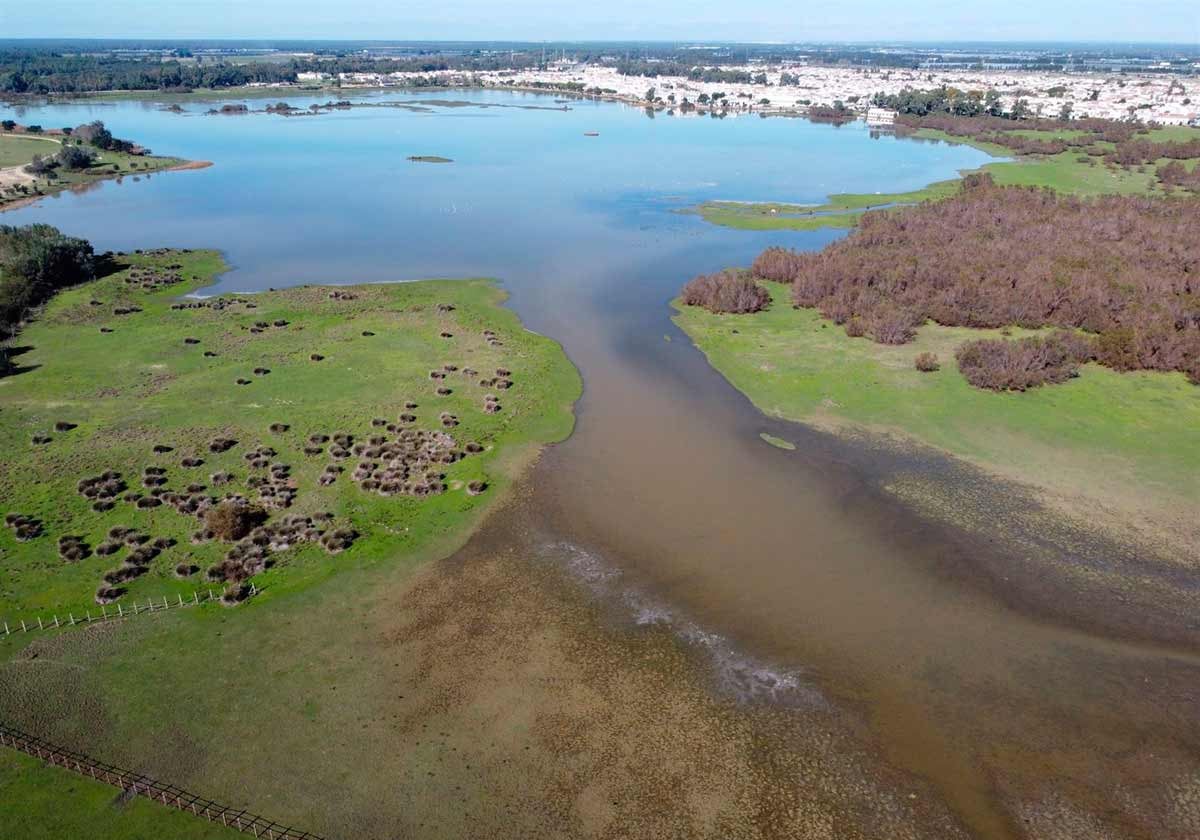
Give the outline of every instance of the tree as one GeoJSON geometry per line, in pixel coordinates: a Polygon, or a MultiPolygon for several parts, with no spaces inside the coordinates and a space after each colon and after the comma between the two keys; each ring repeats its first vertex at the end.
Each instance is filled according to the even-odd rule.
{"type": "Polygon", "coordinates": [[[92,246],[85,240],[66,236],[51,225],[38,224],[22,227],[0,225],[0,339],[10,336],[30,308],[37,306],[49,299],[57,290],[93,279],[95,270],[92,246]]]}
{"type": "Polygon", "coordinates": [[[12,131],[16,126],[16,122],[11,119],[5,119],[2,121],[0,121],[0,127],[2,127],[4,131],[12,131]]]}
{"type": "Polygon", "coordinates": [[[656,90],[653,86],[647,89],[644,99],[648,102],[654,102],[656,95],[656,90]]]}
{"type": "Polygon", "coordinates": [[[984,100],[984,107],[987,114],[991,116],[1002,116],[1003,110],[999,93],[994,90],[988,90],[985,95],[984,100]]]}
{"type": "Polygon", "coordinates": [[[1064,121],[1068,121],[1072,119],[1073,103],[1068,101],[1063,104],[1058,115],[1058,119],[1064,121]]]}
{"type": "Polygon", "coordinates": [[[74,145],[64,145],[56,157],[58,164],[68,169],[78,170],[90,167],[95,161],[96,157],[95,153],[85,147],[74,145]]]}

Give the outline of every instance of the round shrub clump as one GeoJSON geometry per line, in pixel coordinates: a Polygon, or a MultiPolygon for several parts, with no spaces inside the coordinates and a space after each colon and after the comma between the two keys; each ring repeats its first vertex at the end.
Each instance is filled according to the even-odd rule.
{"type": "Polygon", "coordinates": [[[961,346],[956,352],[958,367],[970,384],[982,388],[999,391],[1022,391],[1045,384],[1060,383],[1078,375],[1078,365],[1093,358],[1092,343],[1083,337],[1060,330],[1046,337],[1032,337],[1014,340],[988,339],[969,342],[961,346]]]}
{"type": "Polygon", "coordinates": [[[252,530],[267,520],[267,514],[262,508],[236,500],[226,500],[216,505],[207,511],[204,519],[205,529],[212,534],[214,538],[229,542],[237,541],[248,535],[252,530]]]}
{"type": "Polygon", "coordinates": [[[938,358],[935,354],[928,352],[921,352],[916,358],[914,364],[916,370],[923,372],[933,372],[940,369],[940,364],[938,358]]]}

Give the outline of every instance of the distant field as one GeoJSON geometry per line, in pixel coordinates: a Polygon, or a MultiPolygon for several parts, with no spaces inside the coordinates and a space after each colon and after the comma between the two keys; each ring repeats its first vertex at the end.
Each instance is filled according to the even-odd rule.
{"type": "MultiPolygon", "coordinates": [[[[1098,161],[1081,162],[1081,151],[1073,150],[1051,156],[1034,155],[1014,157],[1011,151],[1001,146],[954,136],[930,129],[921,129],[912,135],[919,139],[969,144],[995,156],[1014,159],[986,164],[982,167],[999,185],[1040,186],[1049,187],[1063,193],[1084,196],[1108,194],[1162,194],[1153,165],[1141,169],[1111,168],[1098,161]]],[[[854,194],[832,194],[825,204],[810,206],[781,203],[710,201],[685,211],[697,214],[710,223],[746,230],[804,230],[853,227],[866,209],[915,203],[946,197],[956,191],[958,182],[954,179],[931,184],[924,188],[904,193],[854,194]]],[[[1185,127],[1169,127],[1150,130],[1147,140],[1183,142],[1200,136],[1200,129],[1185,127]]],[[[1030,129],[1012,133],[1032,138],[1049,140],[1081,135],[1083,131],[1045,131],[1030,129]]],[[[1186,166],[1194,167],[1199,161],[1185,161],[1186,166]]]]}

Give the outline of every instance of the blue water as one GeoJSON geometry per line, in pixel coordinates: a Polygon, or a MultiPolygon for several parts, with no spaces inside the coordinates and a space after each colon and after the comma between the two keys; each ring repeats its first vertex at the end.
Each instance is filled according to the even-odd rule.
{"type": "MultiPolygon", "coordinates": [[[[972,148],[871,136],[860,123],[838,128],[791,119],[647,117],[639,108],[573,101],[567,111],[508,107],[436,107],[424,112],[393,108],[364,108],[305,117],[204,115],[210,104],[188,104],[182,116],[145,103],[112,103],[0,109],[3,115],[56,127],[102,118],[115,134],[142,142],[157,153],[215,162],[213,168],[106,183],[84,194],[63,194],[4,216],[5,223],[47,222],[92,240],[98,248],[119,250],[160,245],[221,248],[235,268],[221,288],[249,290],[300,283],[375,281],[430,276],[491,275],[519,287],[550,267],[556,284],[571,284],[576,261],[611,260],[615,255],[669,253],[685,243],[693,251],[717,249],[743,260],[766,240],[816,244],[832,235],[750,235],[722,230],[671,211],[711,198],[821,203],[830,193],[908,190],[981,164],[987,157],[972,148]],[[405,157],[426,154],[453,158],[453,164],[412,163],[405,157]]],[[[354,98],[370,102],[468,100],[479,105],[560,107],[552,97],[494,91],[466,93],[406,94],[354,98]]],[[[327,100],[287,97],[296,107],[327,100]]],[[[248,100],[250,108],[263,108],[270,100],[248,100]]]]}

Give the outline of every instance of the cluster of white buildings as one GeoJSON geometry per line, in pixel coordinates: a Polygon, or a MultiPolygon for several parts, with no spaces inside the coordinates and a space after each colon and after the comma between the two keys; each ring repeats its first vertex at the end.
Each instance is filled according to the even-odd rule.
{"type": "MultiPolygon", "coordinates": [[[[623,101],[644,103],[647,92],[653,87],[658,107],[679,107],[685,98],[689,103],[719,101],[717,109],[732,113],[801,111],[812,105],[832,105],[838,101],[865,115],[873,93],[897,93],[906,88],[927,89],[945,86],[964,91],[996,91],[1007,109],[1018,99],[1024,99],[1033,113],[1048,117],[1058,116],[1069,103],[1072,115],[1184,125],[1200,123],[1200,77],[1160,74],[1072,73],[1047,71],[943,69],[934,70],[840,67],[799,64],[738,66],[721,68],[766,75],[768,84],[703,82],[677,76],[643,77],[622,75],[610,66],[558,62],[540,70],[515,70],[465,74],[453,71],[428,74],[396,73],[344,73],[340,82],[347,87],[404,86],[411,76],[434,77],[448,85],[481,84],[486,86],[527,88],[571,86],[623,101]],[[786,74],[788,85],[780,84],[786,74]]],[[[303,74],[303,81],[320,81],[324,74],[303,74]]]]}

